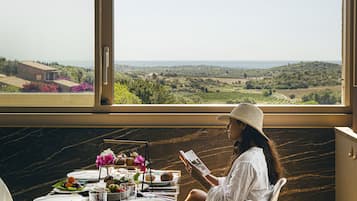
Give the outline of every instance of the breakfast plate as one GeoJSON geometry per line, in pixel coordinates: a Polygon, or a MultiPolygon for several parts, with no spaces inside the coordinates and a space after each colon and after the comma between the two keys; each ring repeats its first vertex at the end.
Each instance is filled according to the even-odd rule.
{"type": "Polygon", "coordinates": [[[56,188],[53,189],[53,190],[55,193],[66,194],[80,193],[85,191],[87,190],[83,188],[82,190],[77,190],[73,191],[63,190],[56,188]]]}
{"type": "MultiPolygon", "coordinates": [[[[98,181],[99,174],[99,170],[77,170],[79,171],[74,171],[67,174],[67,177],[73,177],[78,180],[96,181],[98,181]]],[[[101,172],[101,179],[105,178],[107,175],[107,173],[104,168],[101,172]]]]}
{"type": "Polygon", "coordinates": [[[143,183],[147,184],[151,186],[155,186],[159,187],[164,186],[171,186],[176,184],[178,180],[179,176],[178,173],[172,173],[172,180],[164,181],[161,180],[161,175],[166,172],[164,171],[160,171],[154,170],[156,171],[152,171],[151,174],[154,180],[150,181],[150,173],[148,172],[145,173],[143,177],[143,174],[140,174],[138,178],[139,182],[142,182],[144,178],[144,182],[143,183]]]}
{"type": "Polygon", "coordinates": [[[68,184],[68,180],[63,180],[58,182],[51,186],[54,187],[53,191],[57,193],[63,193],[67,194],[76,193],[84,192],[85,190],[85,184],[81,183],[77,181],[76,180],[74,184],[70,184],[70,186],[65,185],[68,184]]]}

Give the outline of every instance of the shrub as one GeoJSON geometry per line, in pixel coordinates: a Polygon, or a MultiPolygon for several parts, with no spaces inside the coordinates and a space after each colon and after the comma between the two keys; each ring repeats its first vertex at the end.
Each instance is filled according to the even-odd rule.
{"type": "Polygon", "coordinates": [[[320,104],[336,104],[338,100],[338,96],[337,98],[335,94],[334,94],[332,90],[328,89],[325,90],[317,92],[313,92],[307,95],[305,95],[302,97],[302,101],[305,102],[314,101],[320,104]]]}
{"type": "Polygon", "coordinates": [[[93,90],[93,85],[90,84],[85,82],[77,86],[75,86],[71,88],[71,92],[77,92],[75,93],[82,92],[92,92],[93,90]]]}
{"type": "Polygon", "coordinates": [[[20,92],[20,88],[13,86],[8,85],[4,85],[0,84],[0,92],[20,92]]]}
{"type": "Polygon", "coordinates": [[[268,89],[270,90],[264,90],[263,95],[264,96],[266,97],[271,96],[273,92],[272,93],[272,89],[268,89]]]}
{"type": "Polygon", "coordinates": [[[138,97],[134,94],[130,92],[129,91],[126,85],[121,84],[119,83],[115,83],[114,88],[114,103],[117,104],[141,104],[142,102],[139,97],[138,97]]]}
{"type": "Polygon", "coordinates": [[[58,86],[58,85],[51,83],[33,82],[28,83],[30,84],[24,84],[23,87],[22,92],[58,92],[59,87],[58,86]]]}

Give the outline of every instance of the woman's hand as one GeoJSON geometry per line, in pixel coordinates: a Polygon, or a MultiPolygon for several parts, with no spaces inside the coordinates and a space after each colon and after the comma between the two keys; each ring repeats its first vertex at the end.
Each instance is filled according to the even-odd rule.
{"type": "Polygon", "coordinates": [[[190,176],[192,171],[192,166],[190,164],[186,159],[181,158],[179,159],[183,160],[185,167],[185,168],[187,172],[187,174],[188,172],[190,176]]]}
{"type": "Polygon", "coordinates": [[[187,171],[190,176],[191,176],[196,180],[204,187],[208,190],[214,185],[210,180],[203,176],[200,170],[198,169],[188,161],[185,158],[180,151],[179,157],[182,162],[184,163],[186,171],[187,171]]]}
{"type": "Polygon", "coordinates": [[[188,162],[186,160],[185,167],[187,172],[195,179],[199,181],[200,179],[204,178],[201,172],[196,167],[192,165],[188,162]]]}
{"type": "Polygon", "coordinates": [[[194,166],[192,165],[187,161],[184,162],[186,170],[188,173],[189,174],[203,186],[208,190],[213,186],[214,186],[207,178],[202,175],[201,171],[194,166]]]}

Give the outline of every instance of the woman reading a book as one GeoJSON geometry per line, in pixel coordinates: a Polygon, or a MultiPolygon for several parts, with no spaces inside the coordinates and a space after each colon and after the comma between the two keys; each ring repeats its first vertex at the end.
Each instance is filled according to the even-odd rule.
{"type": "Polygon", "coordinates": [[[193,189],[186,198],[186,201],[243,201],[247,200],[258,201],[268,201],[273,191],[273,186],[282,175],[282,167],[279,160],[279,157],[274,144],[263,132],[263,113],[257,106],[250,104],[238,104],[229,115],[219,116],[218,119],[228,121],[227,130],[228,138],[234,142],[234,147],[233,154],[228,173],[226,177],[216,177],[210,174],[203,176],[199,169],[187,161],[185,162],[186,168],[189,174],[206,188],[207,192],[201,190],[193,189]]]}

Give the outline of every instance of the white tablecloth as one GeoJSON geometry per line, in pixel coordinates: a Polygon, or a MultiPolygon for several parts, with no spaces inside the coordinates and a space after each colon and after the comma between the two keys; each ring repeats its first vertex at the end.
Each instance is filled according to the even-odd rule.
{"type": "MultiPolygon", "coordinates": [[[[34,201],[88,201],[88,197],[84,197],[79,195],[67,195],[58,194],[54,195],[50,195],[44,196],[34,199],[34,201]]],[[[154,201],[169,201],[172,199],[159,198],[153,197],[149,197],[151,198],[138,198],[127,200],[130,201],[149,201],[147,200],[154,201]]],[[[172,200],[174,200],[173,198],[172,200]]]]}

